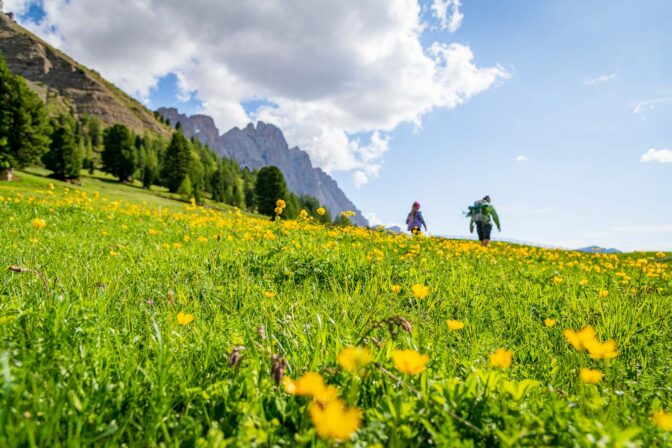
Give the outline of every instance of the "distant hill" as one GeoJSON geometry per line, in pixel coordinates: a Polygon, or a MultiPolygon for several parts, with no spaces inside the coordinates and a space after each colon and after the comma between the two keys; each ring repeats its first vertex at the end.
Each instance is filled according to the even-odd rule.
{"type": "Polygon", "coordinates": [[[614,248],[604,248],[597,246],[588,246],[590,247],[579,248],[581,249],[576,249],[576,251],[581,252],[590,253],[613,254],[623,253],[621,251],[614,248]]]}
{"type": "Polygon", "coordinates": [[[357,225],[368,226],[368,222],[340,188],[335,180],[322,170],[313,166],[308,154],[297,147],[289,148],[281,130],[275,126],[259,121],[256,126],[250,123],[244,129],[234,128],[220,136],[213,119],[204,115],[189,116],[182,114],[175,108],[161,108],[158,112],[173,124],[180,123],[186,136],[191,137],[195,136],[208,145],[219,154],[237,161],[242,166],[251,169],[257,169],[271,165],[277,166],[284,174],[289,189],[297,195],[310,195],[316,197],[331,213],[334,217],[344,211],[354,211],[358,214],[351,220],[357,225]]]}
{"type": "Polygon", "coordinates": [[[5,14],[0,14],[0,50],[12,72],[25,78],[30,88],[37,92],[47,104],[48,109],[52,114],[71,110],[78,116],[86,114],[97,117],[106,125],[124,124],[137,133],[168,137],[171,133],[171,129],[162,123],[143,105],[101,77],[98,73],[85,67],[20,26],[5,14]]]}

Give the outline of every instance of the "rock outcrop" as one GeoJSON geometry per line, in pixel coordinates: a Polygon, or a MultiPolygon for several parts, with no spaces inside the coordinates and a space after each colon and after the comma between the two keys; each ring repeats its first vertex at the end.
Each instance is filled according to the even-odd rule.
{"type": "Polygon", "coordinates": [[[196,136],[219,154],[237,161],[241,166],[256,169],[271,165],[277,166],[284,174],[287,184],[291,191],[298,195],[304,194],[314,196],[335,216],[343,211],[350,210],[358,213],[352,220],[354,224],[366,226],[368,223],[361,213],[342,191],[335,180],[322,170],[313,166],[308,154],[297,147],[289,148],[281,130],[275,126],[259,121],[256,127],[250,122],[244,129],[234,128],[215,139],[219,132],[211,118],[203,115],[188,116],[181,114],[174,108],[161,108],[158,112],[173,124],[178,122],[182,125],[185,135],[189,137],[196,136]]]}
{"type": "Polygon", "coordinates": [[[0,51],[4,57],[9,68],[12,72],[25,78],[30,86],[50,104],[55,105],[57,109],[70,108],[78,115],[86,114],[100,118],[106,124],[123,124],[140,134],[149,133],[165,137],[170,135],[170,128],[160,123],[148,109],[97,74],[35,36],[11,20],[5,15],[0,14],[0,51]]]}

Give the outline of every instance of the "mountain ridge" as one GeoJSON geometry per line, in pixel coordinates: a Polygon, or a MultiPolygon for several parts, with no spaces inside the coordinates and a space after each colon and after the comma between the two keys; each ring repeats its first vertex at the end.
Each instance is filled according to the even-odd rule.
{"type": "Polygon", "coordinates": [[[162,123],[143,105],[105,79],[101,75],[79,63],[66,54],[50,45],[15,22],[8,15],[0,14],[0,53],[4,58],[11,72],[24,78],[31,89],[35,91],[46,103],[50,111],[57,113],[64,113],[72,110],[77,116],[88,115],[98,117],[105,125],[123,124],[139,134],[148,133],[166,138],[170,137],[171,129],[162,123]]]}
{"type": "Polygon", "coordinates": [[[368,226],[368,222],[340,188],[335,180],[320,168],[313,166],[308,154],[296,146],[290,148],[281,130],[273,124],[258,121],[256,127],[252,122],[242,129],[235,127],[221,135],[212,118],[206,115],[188,116],[179,112],[176,108],[161,108],[157,111],[174,125],[180,123],[186,136],[199,138],[202,142],[207,144],[218,154],[235,160],[242,166],[253,170],[272,165],[277,166],[283,173],[289,189],[297,195],[312,195],[334,215],[349,210],[357,214],[351,221],[357,225],[368,226]]]}

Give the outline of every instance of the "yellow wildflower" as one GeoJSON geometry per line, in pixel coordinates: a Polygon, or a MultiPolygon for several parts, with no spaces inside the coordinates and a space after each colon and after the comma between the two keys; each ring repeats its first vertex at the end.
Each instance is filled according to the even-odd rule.
{"type": "Polygon", "coordinates": [[[605,290],[600,290],[599,293],[599,297],[605,298],[609,296],[609,291],[605,290]]]}
{"type": "Polygon", "coordinates": [[[361,425],[361,412],[356,408],[346,408],[345,403],[341,400],[337,399],[324,404],[313,402],[309,408],[309,413],[314,426],[318,435],[323,438],[341,441],[347,440],[351,438],[361,425]]]}
{"type": "Polygon", "coordinates": [[[308,212],[305,210],[301,210],[299,215],[301,219],[305,219],[304,220],[308,218],[308,212]]]}
{"type": "Polygon", "coordinates": [[[656,425],[656,426],[663,430],[668,431],[672,431],[672,414],[667,413],[663,411],[657,411],[652,414],[651,418],[656,425]]]}
{"type": "Polygon", "coordinates": [[[37,218],[32,221],[32,226],[38,229],[44,228],[47,225],[45,220],[40,218],[37,218]]]}
{"type": "Polygon", "coordinates": [[[411,349],[407,349],[403,350],[395,350],[392,354],[392,359],[396,369],[403,373],[411,375],[420,375],[425,369],[426,364],[428,363],[430,358],[426,355],[423,355],[411,349]]]}
{"type": "Polygon", "coordinates": [[[591,342],[591,341],[595,340],[595,330],[592,326],[588,326],[577,332],[571,329],[565,329],[563,333],[564,336],[573,347],[578,351],[580,351],[586,348],[586,344],[591,342]]]}
{"type": "Polygon", "coordinates": [[[511,366],[513,353],[510,351],[503,348],[499,348],[493,353],[489,355],[490,364],[494,367],[505,369],[509,368],[511,366]]]}
{"type": "Polygon", "coordinates": [[[321,207],[316,210],[316,211],[319,216],[324,216],[326,213],[326,209],[322,207],[321,207]]]}
{"type": "Polygon", "coordinates": [[[185,242],[185,243],[190,241],[190,236],[188,235],[184,235],[183,238],[183,242],[185,242]]]}
{"type": "Polygon", "coordinates": [[[588,285],[588,281],[587,279],[584,279],[580,280],[579,284],[582,286],[584,286],[588,285]]]}
{"type": "Polygon", "coordinates": [[[564,282],[563,278],[559,276],[554,276],[552,280],[552,281],[554,285],[558,285],[564,282]]]}
{"type": "Polygon", "coordinates": [[[283,208],[281,207],[276,207],[274,210],[276,214],[277,215],[281,215],[283,212],[283,208]]]}
{"type": "Polygon", "coordinates": [[[209,241],[207,237],[203,236],[199,236],[197,239],[198,242],[203,243],[207,243],[209,241]]]}
{"type": "Polygon", "coordinates": [[[424,285],[418,284],[416,284],[412,286],[412,292],[414,296],[415,297],[419,299],[424,299],[429,293],[429,287],[424,285]]]}
{"type": "Polygon", "coordinates": [[[113,257],[117,257],[119,254],[119,253],[113,250],[112,249],[109,253],[109,255],[113,257]]]}
{"type": "Polygon", "coordinates": [[[396,284],[391,287],[392,294],[399,294],[401,290],[401,285],[396,284]]]}
{"type": "Polygon", "coordinates": [[[148,232],[149,235],[157,235],[158,233],[157,231],[153,229],[149,229],[148,232]]]}
{"type": "Polygon", "coordinates": [[[333,386],[325,385],[323,377],[319,373],[313,372],[306,372],[299,380],[295,381],[287,377],[283,380],[286,392],[295,395],[310,397],[318,401],[327,402],[334,400],[338,394],[338,390],[333,386]]]}
{"type": "Polygon", "coordinates": [[[602,343],[595,339],[587,341],[584,345],[589,354],[590,358],[603,360],[615,358],[618,354],[616,342],[612,339],[602,343]]]}
{"type": "Polygon", "coordinates": [[[600,371],[587,368],[580,368],[580,377],[581,381],[587,384],[596,384],[601,381],[603,377],[603,373],[600,371]]]}
{"type": "Polygon", "coordinates": [[[369,349],[357,347],[348,347],[341,351],[337,357],[337,361],[340,366],[350,372],[356,372],[372,362],[373,358],[369,349]]]}
{"type": "Polygon", "coordinates": [[[264,294],[265,297],[271,299],[277,296],[276,292],[270,291],[265,291],[264,294]]]}
{"type": "Polygon", "coordinates": [[[545,326],[551,328],[555,326],[556,322],[556,320],[552,318],[546,318],[544,321],[545,326]]]}
{"type": "Polygon", "coordinates": [[[448,319],[447,324],[450,330],[456,331],[460,330],[464,328],[464,323],[458,320],[452,320],[448,319]]]}
{"type": "Polygon", "coordinates": [[[279,198],[276,202],[276,206],[279,208],[283,209],[286,208],[286,204],[284,200],[280,199],[279,198]]]}
{"type": "Polygon", "coordinates": [[[177,315],[177,322],[181,325],[187,325],[191,323],[194,319],[195,318],[193,314],[185,313],[180,311],[177,315]]]}

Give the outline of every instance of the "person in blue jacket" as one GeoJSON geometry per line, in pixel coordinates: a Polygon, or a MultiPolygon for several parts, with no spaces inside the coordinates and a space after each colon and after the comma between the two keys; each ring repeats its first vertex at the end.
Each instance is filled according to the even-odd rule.
{"type": "Polygon", "coordinates": [[[420,203],[416,201],[413,203],[411,211],[406,219],[407,229],[409,231],[415,236],[416,235],[421,234],[421,227],[424,226],[425,231],[427,231],[427,227],[421,212],[420,211],[420,203]]]}

